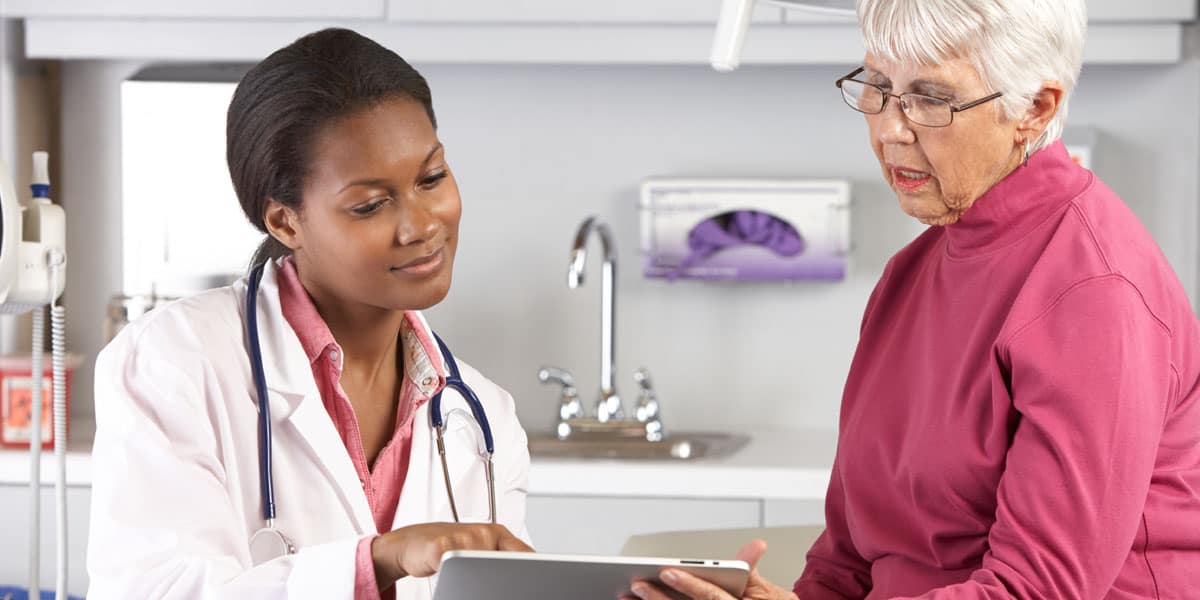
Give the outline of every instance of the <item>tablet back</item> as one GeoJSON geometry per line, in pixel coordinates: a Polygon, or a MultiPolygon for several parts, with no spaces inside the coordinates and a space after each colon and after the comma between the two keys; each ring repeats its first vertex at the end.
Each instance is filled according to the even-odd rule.
{"type": "Polygon", "coordinates": [[[532,553],[455,551],[446,553],[442,559],[434,600],[524,600],[537,599],[614,600],[629,592],[629,585],[635,579],[658,581],[658,574],[663,567],[673,567],[693,573],[718,585],[740,599],[748,578],[748,566],[743,561],[540,554],[532,553]]]}

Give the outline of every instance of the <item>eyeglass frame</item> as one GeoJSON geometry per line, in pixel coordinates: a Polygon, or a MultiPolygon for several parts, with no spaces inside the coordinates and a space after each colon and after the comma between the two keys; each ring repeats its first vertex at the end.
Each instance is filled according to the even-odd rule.
{"type": "Polygon", "coordinates": [[[851,108],[863,114],[871,115],[880,114],[885,110],[889,99],[894,97],[900,101],[901,111],[905,117],[914,123],[926,127],[937,128],[946,127],[952,124],[955,113],[964,111],[1003,96],[1003,92],[995,92],[989,95],[967,103],[956,106],[946,99],[924,94],[909,92],[902,94],[893,94],[878,85],[854,79],[853,77],[865,71],[865,66],[861,66],[835,81],[835,86],[842,91],[843,101],[851,108]],[[950,121],[944,125],[928,125],[912,119],[904,109],[904,96],[916,96],[944,102],[950,109],[950,121]],[[873,112],[864,111],[850,104],[846,97],[842,84],[848,80],[874,88],[880,92],[884,98],[879,111],[873,112]]]}

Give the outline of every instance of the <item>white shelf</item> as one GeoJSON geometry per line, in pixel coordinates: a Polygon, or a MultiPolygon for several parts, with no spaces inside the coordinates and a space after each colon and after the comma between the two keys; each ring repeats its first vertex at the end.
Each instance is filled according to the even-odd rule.
{"type": "MultiPolygon", "coordinates": [[[[707,24],[660,25],[588,24],[509,25],[436,23],[408,24],[371,21],[164,19],[103,19],[31,18],[26,21],[26,55],[35,59],[108,59],[253,62],[308,32],[333,25],[349,26],[391,48],[414,63],[539,64],[642,64],[707,65],[714,27],[707,24]],[[219,39],[219,44],[198,42],[219,39]]],[[[864,54],[856,24],[842,22],[755,26],[748,33],[742,64],[858,64],[864,54]]],[[[1180,22],[1132,22],[1091,24],[1084,62],[1092,64],[1167,64],[1181,61],[1183,26],[1180,22]]]]}

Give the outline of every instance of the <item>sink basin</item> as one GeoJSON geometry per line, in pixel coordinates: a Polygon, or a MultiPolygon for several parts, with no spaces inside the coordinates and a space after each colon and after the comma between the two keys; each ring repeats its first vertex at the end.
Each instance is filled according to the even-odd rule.
{"type": "Polygon", "coordinates": [[[566,440],[560,440],[552,434],[534,434],[529,436],[529,452],[535,457],[558,458],[634,459],[651,460],[687,460],[725,456],[733,453],[747,443],[748,436],[739,434],[688,432],[668,434],[662,441],[652,442],[639,438],[608,435],[584,435],[566,440]]]}

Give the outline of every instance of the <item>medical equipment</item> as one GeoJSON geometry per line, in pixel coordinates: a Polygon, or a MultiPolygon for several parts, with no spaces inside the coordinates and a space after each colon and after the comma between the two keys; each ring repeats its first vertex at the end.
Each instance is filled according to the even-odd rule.
{"type": "MultiPolygon", "coordinates": [[[[250,539],[251,554],[257,564],[270,558],[297,553],[297,547],[288,537],[275,527],[276,508],[272,476],[271,419],[262,355],[257,326],[257,294],[265,266],[259,265],[252,270],[247,285],[245,306],[248,341],[252,371],[259,408],[259,425],[260,486],[264,527],[255,532],[250,539]]],[[[460,520],[449,472],[444,441],[445,418],[442,412],[442,396],[445,389],[453,389],[460,394],[468,406],[483,436],[484,442],[485,475],[488,489],[489,521],[495,525],[497,521],[494,468],[494,442],[490,425],[481,402],[475,393],[463,380],[456,361],[442,339],[434,334],[447,370],[445,388],[433,396],[429,403],[431,425],[434,430],[442,467],[447,495],[455,523],[460,520]]]]}
{"type": "MultiPolygon", "coordinates": [[[[732,71],[738,67],[742,48],[755,5],[755,0],[723,0],[713,44],[710,61],[714,69],[720,71],[732,71]]],[[[855,12],[855,0],[761,0],[768,3],[786,8],[825,14],[844,16],[853,16],[855,12]]]]}
{"type": "Polygon", "coordinates": [[[41,481],[43,348],[45,305],[51,305],[51,321],[53,396],[52,414],[54,431],[55,495],[57,542],[56,599],[65,600],[67,569],[65,463],[66,454],[65,310],[54,303],[65,287],[65,214],[62,208],[51,203],[49,196],[48,157],[45,152],[35,152],[33,158],[32,199],[27,206],[21,206],[6,165],[0,160],[0,313],[21,314],[32,311],[32,389],[30,451],[30,487],[31,501],[29,567],[29,592],[32,598],[39,596],[40,556],[40,505],[41,481]]]}

